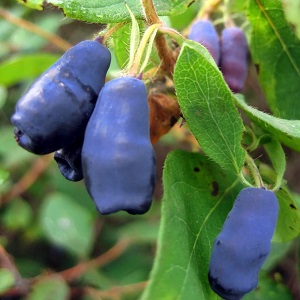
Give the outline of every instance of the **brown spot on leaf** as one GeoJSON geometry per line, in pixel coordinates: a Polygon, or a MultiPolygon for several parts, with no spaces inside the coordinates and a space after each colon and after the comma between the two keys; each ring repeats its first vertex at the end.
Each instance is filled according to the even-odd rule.
{"type": "Polygon", "coordinates": [[[213,196],[217,196],[219,191],[219,187],[217,182],[215,181],[214,181],[211,183],[212,189],[211,195],[213,196]]]}

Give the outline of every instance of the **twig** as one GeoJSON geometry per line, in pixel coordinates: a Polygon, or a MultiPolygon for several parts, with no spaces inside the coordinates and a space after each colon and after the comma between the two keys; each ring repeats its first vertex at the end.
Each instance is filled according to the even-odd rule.
{"type": "Polygon", "coordinates": [[[23,294],[28,290],[29,286],[26,279],[23,279],[20,274],[14,263],[10,257],[10,256],[1,244],[0,245],[0,268],[4,268],[9,270],[14,276],[15,280],[15,287],[12,289],[19,294],[21,293],[23,294]]]}
{"type": "Polygon", "coordinates": [[[157,23],[161,23],[161,21],[158,16],[155,9],[154,5],[153,0],[140,0],[142,1],[142,5],[144,10],[144,12],[146,19],[147,24],[150,25],[157,23]]]}
{"type": "MultiPolygon", "coordinates": [[[[157,34],[155,38],[155,44],[158,51],[158,54],[162,62],[161,67],[170,77],[173,77],[174,68],[176,61],[171,50],[168,45],[166,40],[163,34],[157,34]]],[[[146,21],[149,27],[150,26],[157,23],[162,23],[157,14],[154,7],[153,0],[141,0],[143,7],[146,20],[146,21]]]]}
{"type": "Polygon", "coordinates": [[[52,33],[48,32],[36,25],[31,22],[18,17],[13,15],[6,10],[1,8],[0,9],[0,17],[1,17],[7,21],[17,26],[25,29],[35,34],[40,36],[56,46],[57,47],[62,50],[65,51],[72,47],[72,44],[71,44],[65,40],[58,36],[52,33]]]}
{"type": "Polygon", "coordinates": [[[80,263],[77,265],[73,267],[58,273],[61,276],[68,282],[71,282],[79,277],[83,274],[88,270],[93,268],[100,267],[114,260],[120,256],[128,247],[130,245],[130,241],[128,239],[125,239],[121,240],[110,249],[108,251],[93,259],[85,262],[80,263]]]}
{"type": "Polygon", "coordinates": [[[128,285],[122,286],[117,286],[112,288],[108,290],[100,291],[101,290],[96,290],[93,288],[89,288],[91,287],[84,288],[84,293],[96,299],[102,299],[102,297],[111,298],[118,298],[118,300],[121,295],[127,294],[131,294],[138,291],[142,290],[147,286],[148,282],[149,281],[143,281],[145,282],[140,282],[128,285]]]}
{"type": "Polygon", "coordinates": [[[8,202],[12,199],[21,194],[29,188],[39,177],[47,168],[52,159],[52,155],[48,155],[42,157],[35,160],[31,167],[19,181],[5,194],[4,194],[2,198],[0,198],[0,204],[4,204],[8,202]]]}

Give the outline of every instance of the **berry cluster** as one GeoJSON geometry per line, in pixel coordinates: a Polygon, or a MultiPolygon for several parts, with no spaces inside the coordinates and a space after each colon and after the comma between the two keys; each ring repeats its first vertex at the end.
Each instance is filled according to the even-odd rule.
{"type": "Polygon", "coordinates": [[[146,87],[141,80],[130,77],[116,78],[105,84],[105,79],[111,60],[110,51],[97,41],[83,41],[70,49],[35,81],[18,101],[11,121],[15,127],[15,139],[21,147],[35,154],[47,154],[55,151],[54,156],[61,172],[66,179],[73,181],[85,180],[85,185],[97,208],[103,215],[123,210],[133,214],[143,214],[150,208],[156,176],[156,160],[152,145],[150,141],[149,116],[146,87]]]}
{"type": "Polygon", "coordinates": [[[241,92],[244,86],[248,70],[247,58],[248,52],[248,47],[246,38],[244,33],[239,27],[230,27],[222,29],[220,40],[216,30],[212,23],[208,20],[199,20],[193,24],[188,38],[200,43],[208,50],[223,73],[224,78],[230,89],[234,92],[241,92]]]}
{"type": "Polygon", "coordinates": [[[210,262],[209,274],[208,276],[211,288],[224,299],[233,300],[241,299],[244,295],[254,289],[258,283],[258,274],[270,251],[271,240],[275,229],[279,210],[278,200],[273,192],[260,188],[244,188],[238,195],[233,207],[229,213],[221,231],[215,240],[210,262]]]}

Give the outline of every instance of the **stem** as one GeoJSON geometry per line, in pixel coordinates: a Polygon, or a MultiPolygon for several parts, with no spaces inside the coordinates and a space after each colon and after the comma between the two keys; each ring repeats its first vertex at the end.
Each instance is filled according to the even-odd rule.
{"type": "Polygon", "coordinates": [[[15,287],[18,291],[18,293],[22,293],[22,294],[26,293],[29,289],[29,284],[28,286],[27,280],[22,278],[21,275],[18,270],[10,256],[6,251],[2,245],[0,243],[0,268],[4,268],[9,270],[14,276],[15,280],[15,287]]]}
{"type": "Polygon", "coordinates": [[[172,78],[173,76],[176,61],[171,50],[170,50],[166,40],[164,36],[160,34],[159,33],[156,37],[155,42],[156,47],[158,52],[158,54],[162,62],[161,67],[161,69],[165,72],[172,78]]]}
{"type": "Polygon", "coordinates": [[[141,0],[144,11],[144,16],[145,14],[147,24],[150,25],[154,24],[155,23],[161,23],[161,21],[158,16],[155,9],[154,5],[153,0],[141,0]]]}
{"type": "Polygon", "coordinates": [[[108,39],[110,38],[113,33],[114,33],[119,29],[125,25],[127,23],[119,23],[117,24],[111,28],[105,33],[103,37],[102,44],[106,44],[108,39]]]}
{"type": "Polygon", "coordinates": [[[32,23],[28,21],[13,15],[4,9],[0,8],[0,17],[1,17],[7,21],[18,26],[27,30],[34,33],[35,34],[40,36],[56,46],[57,47],[62,50],[65,51],[72,47],[72,44],[71,44],[58,36],[54,34],[48,32],[32,23]]]}
{"type": "Polygon", "coordinates": [[[247,165],[248,165],[255,183],[256,186],[260,188],[265,186],[264,185],[264,184],[258,169],[252,157],[247,153],[246,154],[246,159],[247,165]]]}
{"type": "Polygon", "coordinates": [[[137,51],[137,55],[131,68],[130,69],[129,75],[134,76],[139,73],[138,72],[138,71],[142,57],[147,46],[147,44],[152,35],[155,31],[157,29],[163,25],[160,23],[156,23],[147,28],[139,45],[139,51],[137,51]]]}
{"type": "MultiPolygon", "coordinates": [[[[218,9],[218,8],[222,2],[222,0],[208,0],[203,6],[195,18],[182,32],[182,33],[184,36],[188,36],[192,26],[193,26],[193,24],[200,20],[209,20],[211,14],[218,9]]],[[[222,24],[223,22],[223,17],[222,19],[222,24]]]]}
{"type": "Polygon", "coordinates": [[[242,170],[239,177],[242,182],[245,186],[252,187],[253,186],[244,176],[242,170]]]}
{"type": "Polygon", "coordinates": [[[84,288],[84,292],[85,294],[90,296],[94,299],[102,299],[107,298],[111,299],[113,296],[113,299],[117,299],[124,298],[121,296],[128,295],[138,292],[139,291],[145,289],[148,283],[148,281],[144,281],[144,282],[133,283],[133,284],[121,286],[117,286],[110,289],[101,291],[102,290],[96,290],[93,288],[88,287],[84,288]]]}
{"type": "Polygon", "coordinates": [[[18,196],[24,192],[39,178],[41,174],[45,171],[52,160],[52,155],[48,155],[43,157],[36,159],[33,163],[31,167],[19,181],[5,194],[0,199],[0,201],[1,205],[2,205],[8,202],[12,199],[18,196]]]}
{"type": "Polygon", "coordinates": [[[250,152],[254,151],[258,146],[259,144],[260,139],[256,137],[256,136],[253,130],[248,126],[246,126],[246,129],[247,133],[251,136],[252,140],[251,144],[248,147],[247,145],[247,150],[250,152]]]}
{"type": "Polygon", "coordinates": [[[232,27],[236,25],[235,24],[231,17],[230,12],[229,5],[230,7],[230,0],[224,0],[224,13],[223,11],[224,19],[224,24],[226,28],[232,27]]]}
{"type": "Polygon", "coordinates": [[[166,34],[176,41],[176,42],[179,46],[183,46],[182,45],[185,40],[185,37],[175,30],[175,29],[164,26],[160,28],[159,27],[159,32],[163,34],[166,34]]]}
{"type": "MultiPolygon", "coordinates": [[[[162,63],[161,64],[161,69],[167,73],[170,77],[173,77],[174,68],[175,64],[176,61],[170,48],[169,47],[165,38],[162,34],[158,34],[155,39],[155,44],[160,58],[162,63]]],[[[156,23],[162,24],[162,22],[159,18],[155,10],[154,3],[153,5],[153,0],[141,0],[147,24],[150,26],[156,23]]]]}
{"type": "Polygon", "coordinates": [[[66,281],[71,282],[79,277],[87,271],[87,270],[105,265],[119,257],[128,247],[130,245],[130,241],[126,239],[122,240],[121,240],[110,249],[106,252],[95,258],[89,261],[83,262],[73,267],[58,273],[59,275],[63,277],[66,281]]]}

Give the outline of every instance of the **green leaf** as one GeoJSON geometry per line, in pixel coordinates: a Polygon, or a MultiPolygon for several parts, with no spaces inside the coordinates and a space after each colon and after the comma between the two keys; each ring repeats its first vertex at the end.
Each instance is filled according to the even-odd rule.
{"type": "Polygon", "coordinates": [[[146,221],[137,221],[129,223],[124,225],[119,229],[120,239],[128,239],[132,240],[132,239],[137,242],[150,243],[152,243],[156,241],[158,235],[159,223],[157,222],[152,222],[148,220],[144,220],[146,221]]]}
{"type": "MultiPolygon", "coordinates": [[[[37,260],[37,257],[32,253],[28,254],[32,257],[26,256],[28,257],[24,256],[19,257],[15,256],[14,261],[18,270],[20,274],[23,278],[35,277],[40,275],[41,274],[45,271],[45,264],[44,264],[42,256],[40,256],[37,260]]],[[[30,240],[33,241],[33,239],[30,240]]]]}
{"type": "Polygon", "coordinates": [[[5,86],[0,85],[0,110],[1,110],[5,103],[7,98],[7,90],[5,86]]]}
{"type": "Polygon", "coordinates": [[[293,26],[296,34],[299,39],[300,39],[300,20],[299,16],[300,6],[300,0],[283,0],[283,8],[287,19],[293,26]]]}
{"type": "Polygon", "coordinates": [[[161,225],[159,235],[157,255],[151,275],[150,282],[143,295],[142,300],[162,299],[193,300],[220,299],[210,288],[207,277],[211,252],[214,241],[221,228],[228,213],[232,207],[233,202],[242,187],[236,180],[236,176],[231,173],[226,173],[216,164],[201,154],[178,151],[173,151],[168,156],[165,163],[163,179],[164,185],[164,192],[161,225]]]}
{"type": "Polygon", "coordinates": [[[275,233],[273,237],[273,242],[286,242],[295,238],[300,235],[300,209],[297,205],[290,193],[285,186],[283,187],[275,193],[279,201],[279,205],[280,207],[278,219],[276,228],[275,233]]]}
{"type": "Polygon", "coordinates": [[[142,73],[145,69],[147,66],[149,62],[149,59],[151,55],[153,52],[153,45],[158,29],[155,29],[150,37],[147,45],[144,51],[144,53],[143,64],[140,66],[139,73],[142,73]]]}
{"type": "Polygon", "coordinates": [[[33,0],[27,1],[21,0],[17,0],[19,3],[24,4],[30,8],[40,10],[44,9],[43,8],[43,1],[39,0],[33,0]]]}
{"type": "MultiPolygon", "coordinates": [[[[59,8],[63,9],[65,15],[70,18],[81,20],[93,23],[114,23],[126,21],[130,21],[130,16],[125,6],[125,0],[109,0],[111,1],[103,0],[50,0],[46,1],[42,0],[28,0],[26,1],[22,1],[23,4],[33,8],[41,9],[44,5],[51,4],[59,8]]],[[[188,6],[194,2],[194,0],[154,0],[154,5],[158,15],[162,16],[179,14],[186,10],[188,6]]],[[[126,0],[126,2],[137,19],[144,19],[143,10],[140,1],[134,0],[126,0]]]]}
{"type": "Polygon", "coordinates": [[[37,53],[32,55],[21,55],[5,61],[0,65],[0,84],[5,86],[9,86],[18,83],[19,81],[37,77],[39,75],[43,72],[60,57],[57,55],[49,54],[37,53]]]}
{"type": "Polygon", "coordinates": [[[263,145],[271,161],[274,168],[276,174],[276,178],[275,185],[273,189],[276,190],[281,186],[286,167],[286,161],[285,154],[280,143],[276,140],[275,139],[271,139],[271,141],[263,145]]]}
{"type": "Polygon", "coordinates": [[[129,55],[130,35],[130,30],[131,24],[129,23],[127,24],[126,24],[116,31],[113,35],[114,51],[119,67],[123,69],[128,63],[129,61],[129,55]]]}
{"type": "Polygon", "coordinates": [[[225,82],[221,73],[206,49],[198,43],[191,41],[185,41],[183,45],[175,67],[174,80],[178,101],[184,116],[191,130],[205,153],[223,168],[239,174],[244,162],[245,152],[241,145],[242,136],[244,127],[241,119],[232,99],[232,94],[225,82]]]}
{"type": "Polygon", "coordinates": [[[51,299],[60,300],[64,300],[69,299],[70,295],[70,290],[68,286],[65,281],[61,278],[57,276],[54,276],[49,278],[43,279],[37,282],[33,285],[32,290],[28,295],[25,300],[53,300],[51,299]]]}
{"type": "Polygon", "coordinates": [[[1,139],[0,146],[1,167],[8,168],[12,166],[17,166],[22,162],[28,159],[36,157],[35,155],[25,150],[19,146],[18,145],[14,138],[14,130],[12,126],[6,126],[1,128],[0,129],[0,135],[1,139]]]}
{"type": "Polygon", "coordinates": [[[300,151],[300,121],[296,120],[289,120],[281,119],[260,111],[246,104],[245,100],[237,94],[234,98],[235,98],[237,105],[246,112],[247,116],[257,124],[264,130],[270,133],[277,139],[282,143],[296,151],[300,151]]]}
{"type": "Polygon", "coordinates": [[[5,227],[11,230],[17,230],[22,229],[29,225],[29,224],[32,219],[33,215],[32,210],[29,204],[26,202],[20,199],[14,199],[14,201],[11,201],[5,209],[1,219],[2,222],[5,227]]]}
{"type": "Polygon", "coordinates": [[[254,62],[259,65],[259,79],[267,98],[270,107],[274,115],[287,119],[300,119],[300,105],[299,101],[300,89],[300,42],[296,37],[286,20],[283,12],[281,0],[257,0],[255,1],[249,1],[248,14],[252,26],[250,47],[254,62]]]}
{"type": "Polygon", "coordinates": [[[171,27],[177,29],[175,30],[181,31],[188,27],[192,21],[193,20],[196,18],[198,11],[199,13],[201,3],[200,1],[196,1],[194,4],[189,6],[187,10],[183,12],[179,15],[175,16],[171,16],[170,19],[171,23],[171,27]]]}
{"type": "Polygon", "coordinates": [[[9,269],[0,268],[0,293],[4,292],[10,288],[15,284],[15,280],[14,276],[11,271],[7,270],[9,269]]]}
{"type": "Polygon", "coordinates": [[[130,40],[130,49],[129,54],[130,52],[129,59],[129,66],[132,66],[134,59],[136,55],[136,52],[138,48],[140,40],[140,32],[139,25],[134,15],[130,9],[126,2],[125,3],[126,7],[130,15],[131,21],[130,40]]]}
{"type": "MultiPolygon", "coordinates": [[[[118,282],[119,285],[126,285],[143,281],[147,280],[152,264],[153,263],[152,258],[147,255],[146,256],[144,251],[147,251],[147,247],[141,249],[141,245],[131,245],[124,253],[115,260],[110,263],[108,267],[103,268],[102,272],[105,277],[110,279],[112,284],[118,282]]],[[[124,297],[125,295],[122,296],[118,299],[125,299],[140,299],[137,297],[124,297]]],[[[113,288],[113,285],[110,287],[113,288]]]]}
{"type": "Polygon", "coordinates": [[[40,218],[41,226],[43,229],[47,238],[52,242],[66,249],[79,256],[86,256],[90,251],[92,246],[94,231],[92,214],[84,207],[80,205],[64,194],[58,193],[53,193],[45,199],[40,212],[40,218]]]}
{"type": "Polygon", "coordinates": [[[9,172],[5,171],[7,170],[1,170],[0,168],[0,186],[7,180],[9,176],[9,172]]]}

